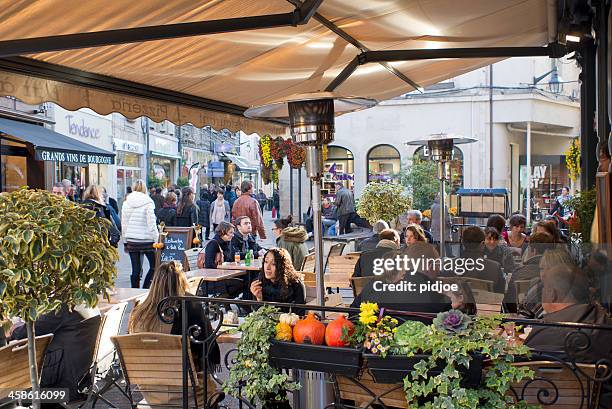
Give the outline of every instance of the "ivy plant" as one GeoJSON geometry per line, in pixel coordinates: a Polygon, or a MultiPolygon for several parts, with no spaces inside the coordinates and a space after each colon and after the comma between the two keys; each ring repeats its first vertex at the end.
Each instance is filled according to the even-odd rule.
{"type": "Polygon", "coordinates": [[[34,323],[41,315],[57,311],[64,305],[71,309],[79,305],[95,306],[98,301],[98,295],[103,294],[113,285],[116,274],[115,263],[118,259],[118,252],[108,241],[109,220],[98,218],[93,211],[46,191],[23,188],[17,191],[0,193],[0,317],[19,317],[24,320],[27,328],[30,365],[30,375],[34,391],[38,390],[34,341],[34,323]]]}
{"type": "Polygon", "coordinates": [[[231,396],[239,397],[241,391],[249,402],[261,402],[265,407],[276,401],[285,401],[287,392],[299,389],[299,383],[291,382],[288,375],[271,366],[268,360],[269,349],[276,332],[275,328],[278,321],[277,317],[280,312],[276,307],[264,306],[246,317],[245,322],[237,329],[242,333],[237,345],[237,354],[234,365],[230,369],[230,374],[222,389],[231,396]]]}
{"type": "Polygon", "coordinates": [[[404,389],[409,407],[432,409],[436,408],[457,409],[479,408],[486,409],[511,408],[530,408],[525,402],[514,403],[508,395],[511,384],[535,376],[529,368],[512,365],[515,355],[526,356],[530,353],[528,347],[521,345],[513,345],[494,331],[501,326],[501,316],[487,317],[468,317],[457,311],[452,310],[443,316],[439,315],[432,325],[427,326],[419,322],[409,321],[398,327],[395,336],[395,346],[393,352],[411,357],[417,354],[427,354],[428,358],[417,363],[414,368],[404,379],[404,389]],[[462,385],[461,369],[467,369],[475,353],[483,354],[490,362],[480,388],[472,388],[462,385]],[[430,373],[435,367],[442,370],[436,375],[430,373]]]}

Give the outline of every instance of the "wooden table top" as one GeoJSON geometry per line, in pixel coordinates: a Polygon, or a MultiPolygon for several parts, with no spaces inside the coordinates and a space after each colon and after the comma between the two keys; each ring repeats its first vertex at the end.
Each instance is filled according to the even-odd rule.
{"type": "Polygon", "coordinates": [[[185,272],[187,278],[196,277],[202,277],[205,281],[212,282],[217,282],[245,275],[247,274],[244,269],[240,270],[230,269],[232,270],[224,269],[197,269],[185,272]]]}
{"type": "Polygon", "coordinates": [[[243,260],[238,264],[234,262],[225,262],[217,267],[219,268],[217,269],[230,270],[256,271],[260,271],[262,267],[262,263],[261,258],[253,260],[252,261],[250,266],[246,266],[243,260]]]}
{"type": "Polygon", "coordinates": [[[116,304],[133,301],[149,293],[149,289],[133,288],[116,288],[110,297],[110,302],[108,301],[100,295],[99,297],[98,308],[101,312],[105,312],[111,308],[116,304]]]}

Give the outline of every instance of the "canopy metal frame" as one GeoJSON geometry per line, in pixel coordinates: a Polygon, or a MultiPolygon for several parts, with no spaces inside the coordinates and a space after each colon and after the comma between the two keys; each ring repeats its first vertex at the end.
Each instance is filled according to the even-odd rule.
{"type": "MultiPolygon", "coordinates": [[[[303,25],[313,19],[358,49],[360,53],[326,87],[325,91],[333,91],[351,76],[360,65],[377,63],[415,89],[421,92],[421,86],[390,64],[390,62],[452,58],[500,58],[526,56],[547,56],[555,58],[565,55],[569,50],[561,44],[553,43],[545,47],[493,47],[393,50],[378,51],[370,49],[317,11],[324,0],[286,0],[296,7],[292,12],[275,14],[142,27],[0,41],[0,69],[12,72],[27,74],[80,86],[158,100],[222,113],[242,116],[247,107],[196,96],[149,85],[125,80],[23,57],[29,54],[88,48],[205,35],[303,25]]],[[[284,121],[271,121],[285,125],[284,121]]]]}

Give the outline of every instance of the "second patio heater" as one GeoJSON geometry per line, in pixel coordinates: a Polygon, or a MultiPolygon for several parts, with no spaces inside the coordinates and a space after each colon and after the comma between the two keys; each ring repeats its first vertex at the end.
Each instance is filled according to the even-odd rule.
{"type": "Polygon", "coordinates": [[[314,237],[316,260],[315,268],[317,292],[317,305],[325,306],[325,293],[323,263],[323,252],[321,206],[321,180],[323,172],[322,146],[331,143],[334,137],[334,115],[361,110],[376,105],[377,100],[355,97],[343,97],[331,92],[312,93],[295,95],[257,107],[253,107],[245,111],[244,115],[251,118],[274,120],[288,120],[291,134],[295,142],[304,146],[306,150],[306,173],[311,180],[312,200],[311,206],[313,213],[314,237]]]}
{"type": "Polygon", "coordinates": [[[446,237],[445,184],[450,178],[450,163],[454,158],[454,146],[460,144],[464,144],[476,142],[477,140],[473,138],[464,137],[443,133],[431,134],[427,139],[406,142],[406,145],[427,146],[429,151],[429,155],[432,160],[437,163],[438,174],[438,178],[440,182],[439,201],[440,209],[439,215],[440,233],[440,256],[445,258],[446,254],[445,239],[446,237]]]}

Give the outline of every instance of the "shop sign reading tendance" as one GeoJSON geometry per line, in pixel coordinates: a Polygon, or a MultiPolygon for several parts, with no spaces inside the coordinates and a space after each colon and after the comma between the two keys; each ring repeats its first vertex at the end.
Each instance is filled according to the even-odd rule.
{"type": "Polygon", "coordinates": [[[103,164],[110,165],[114,163],[113,156],[85,153],[80,153],[61,151],[56,151],[37,148],[35,152],[35,160],[64,162],[88,164],[103,164]]]}

